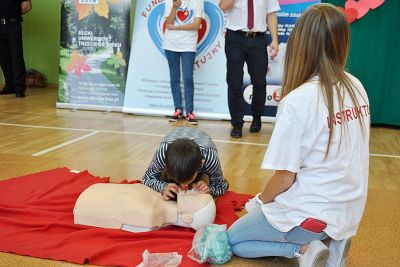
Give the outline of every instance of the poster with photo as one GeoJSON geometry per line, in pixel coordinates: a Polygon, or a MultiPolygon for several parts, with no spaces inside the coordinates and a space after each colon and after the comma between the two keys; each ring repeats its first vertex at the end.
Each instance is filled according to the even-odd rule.
{"type": "Polygon", "coordinates": [[[121,111],[123,105],[129,54],[130,49],[129,44],[130,12],[131,0],[62,0],[61,9],[60,63],[59,68],[59,85],[57,107],[65,108],[121,111]]]}

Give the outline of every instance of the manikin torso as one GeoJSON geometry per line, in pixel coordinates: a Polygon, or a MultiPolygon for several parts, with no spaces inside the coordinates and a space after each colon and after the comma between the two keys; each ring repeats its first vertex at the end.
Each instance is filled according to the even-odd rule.
{"type": "Polygon", "coordinates": [[[162,198],[161,194],[142,184],[94,184],[85,190],[79,197],[75,204],[74,211],[74,220],[76,224],[95,226],[105,228],[120,229],[132,232],[142,232],[155,230],[170,225],[176,225],[195,229],[196,230],[205,224],[214,222],[216,211],[215,203],[211,195],[207,194],[202,194],[192,191],[180,191],[177,196],[177,201],[166,201],[162,198]]]}

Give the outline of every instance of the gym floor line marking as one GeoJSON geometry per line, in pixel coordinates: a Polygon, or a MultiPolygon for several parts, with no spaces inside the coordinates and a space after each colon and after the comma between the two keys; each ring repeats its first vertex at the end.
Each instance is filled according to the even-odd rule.
{"type": "Polygon", "coordinates": [[[55,146],[49,148],[38,152],[31,155],[34,157],[40,156],[58,149],[69,145],[80,141],[84,139],[88,138],[95,135],[99,133],[100,132],[94,131],[96,132],[92,132],[85,135],[68,141],[55,146]]]}
{"type": "Polygon", "coordinates": [[[223,143],[234,144],[247,145],[260,146],[267,147],[268,145],[269,144],[264,144],[248,142],[232,141],[225,140],[221,140],[213,139],[214,142],[223,143]]]}
{"type": "MultiPolygon", "coordinates": [[[[27,128],[48,129],[60,130],[73,131],[80,131],[94,133],[92,132],[101,133],[109,133],[124,134],[139,135],[146,136],[163,137],[166,135],[158,134],[145,133],[133,132],[116,131],[108,130],[98,130],[92,129],[70,128],[61,127],[47,126],[43,126],[23,124],[3,123],[0,122],[0,125],[6,126],[23,127],[27,128]]],[[[236,144],[246,145],[263,146],[268,146],[268,144],[253,143],[247,142],[232,141],[218,140],[213,139],[213,141],[221,143],[236,144]]],[[[400,158],[400,155],[390,155],[384,154],[370,153],[369,155],[372,157],[377,157],[396,158],[400,158]]]]}
{"type": "Polygon", "coordinates": [[[392,155],[380,154],[370,153],[370,156],[379,157],[395,158],[400,158],[400,156],[398,155],[392,155]]]}
{"type": "MultiPolygon", "coordinates": [[[[136,132],[117,131],[109,130],[91,129],[71,128],[59,127],[49,126],[27,125],[23,124],[1,123],[0,124],[1,125],[7,126],[22,127],[28,128],[45,129],[64,130],[69,131],[76,131],[91,132],[95,131],[99,133],[105,133],[126,134],[135,135],[148,136],[161,137],[165,137],[165,135],[159,134],[144,133],[136,132]]],[[[266,144],[255,143],[247,142],[234,141],[222,140],[217,140],[213,139],[213,141],[221,143],[237,144],[242,145],[266,146],[268,145],[266,144]]]]}

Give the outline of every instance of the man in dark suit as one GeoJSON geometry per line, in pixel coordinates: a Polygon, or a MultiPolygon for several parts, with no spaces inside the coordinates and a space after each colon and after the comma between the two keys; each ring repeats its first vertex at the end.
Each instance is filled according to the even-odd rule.
{"type": "Polygon", "coordinates": [[[1,95],[10,94],[15,94],[17,98],[25,97],[26,85],[25,87],[26,73],[23,55],[22,30],[21,22],[23,21],[21,15],[30,11],[32,7],[31,0],[0,0],[0,65],[4,75],[5,81],[5,86],[0,93],[1,95]]]}
{"type": "Polygon", "coordinates": [[[253,87],[251,107],[251,113],[253,120],[249,131],[255,133],[260,131],[262,126],[261,117],[263,116],[266,98],[266,73],[268,65],[268,57],[266,31],[269,30],[272,40],[270,47],[269,55],[273,58],[278,54],[279,47],[278,42],[278,23],[276,13],[280,8],[278,0],[220,0],[220,8],[227,13],[226,20],[225,50],[227,61],[228,104],[231,118],[231,123],[233,127],[231,131],[231,137],[236,138],[242,137],[243,119],[245,111],[245,104],[242,91],[244,71],[243,73],[244,62],[246,63],[253,87]]]}

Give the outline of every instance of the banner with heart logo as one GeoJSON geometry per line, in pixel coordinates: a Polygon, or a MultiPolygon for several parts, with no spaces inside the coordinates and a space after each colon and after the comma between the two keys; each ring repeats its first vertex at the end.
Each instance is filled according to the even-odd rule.
{"type": "MultiPolygon", "coordinates": [[[[214,4],[209,2],[205,2],[204,6],[206,17],[203,21],[201,26],[198,32],[198,44],[197,55],[201,54],[205,49],[208,49],[213,42],[217,37],[217,35],[221,32],[223,28],[223,24],[224,20],[223,15],[219,8],[214,4]]],[[[165,30],[164,21],[164,5],[157,5],[151,12],[148,16],[148,21],[147,25],[148,33],[154,45],[164,57],[164,52],[162,46],[162,36],[165,30]]],[[[182,16],[178,21],[182,24],[189,20],[192,14],[188,14],[184,15],[182,9],[180,14],[178,11],[177,17],[182,16]]],[[[187,11],[185,12],[192,13],[187,11]]]]}
{"type": "MultiPolygon", "coordinates": [[[[169,69],[162,45],[163,35],[165,30],[164,21],[164,1],[155,1],[148,0],[137,2],[133,35],[132,49],[123,112],[140,114],[169,115],[174,111],[173,102],[170,87],[169,69]]],[[[225,67],[226,61],[224,51],[224,15],[218,6],[219,0],[205,0],[204,5],[205,17],[198,32],[198,43],[196,57],[194,65],[195,97],[194,102],[195,112],[199,117],[214,118],[229,118],[226,97],[225,67]]],[[[177,13],[176,24],[185,24],[194,15],[188,10],[180,9],[177,13]]]]}
{"type": "MultiPolygon", "coordinates": [[[[165,30],[164,21],[164,0],[143,0],[137,2],[132,40],[132,49],[128,73],[128,77],[123,112],[128,113],[151,115],[171,115],[174,109],[170,86],[169,70],[162,46],[163,34],[165,30]]],[[[198,32],[198,42],[196,58],[194,64],[194,81],[195,85],[194,102],[194,111],[199,118],[218,119],[230,119],[227,101],[226,66],[226,59],[224,51],[224,15],[218,5],[220,0],[204,0],[205,18],[198,32]]],[[[282,76],[286,42],[297,19],[308,6],[320,2],[313,0],[281,0],[281,9],[278,13],[280,52],[278,57],[270,61],[267,76],[268,85],[266,89],[267,93],[266,106],[264,115],[269,118],[263,120],[273,121],[276,114],[276,109],[282,76]]],[[[251,113],[252,86],[250,82],[250,78],[245,67],[244,82],[242,87],[244,100],[247,104],[246,109],[247,114],[251,113]]],[[[186,22],[192,14],[183,10],[178,10],[176,21],[177,24],[186,22]]],[[[183,81],[181,87],[183,92],[183,81]]]]}

